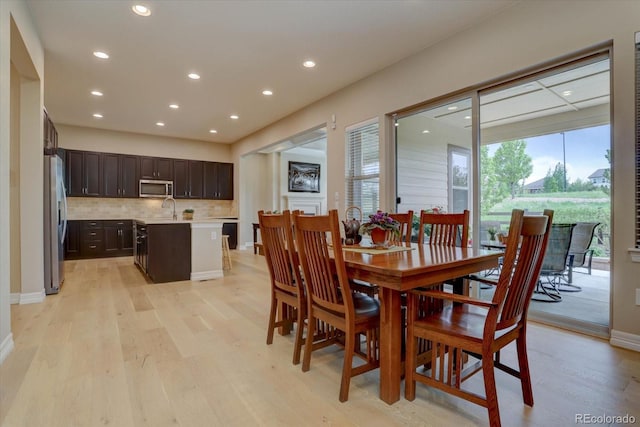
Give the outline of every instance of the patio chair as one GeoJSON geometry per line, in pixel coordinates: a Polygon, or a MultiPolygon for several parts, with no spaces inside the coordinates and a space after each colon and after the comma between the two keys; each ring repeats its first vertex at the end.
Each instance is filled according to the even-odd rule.
{"type": "MultiPolygon", "coordinates": [[[[587,274],[591,275],[592,264],[592,260],[594,249],[590,248],[596,228],[600,225],[600,222],[578,222],[573,230],[569,252],[569,257],[573,257],[572,260],[567,260],[572,262],[572,271],[577,267],[583,267],[587,269],[587,274]]],[[[572,284],[572,278],[570,275],[569,280],[569,284],[572,284]]]]}
{"type": "Polygon", "coordinates": [[[548,245],[544,257],[539,279],[534,294],[533,300],[544,302],[558,302],[562,300],[560,285],[568,283],[571,269],[571,261],[567,263],[569,251],[573,230],[576,224],[553,224],[551,228],[548,245]]]}

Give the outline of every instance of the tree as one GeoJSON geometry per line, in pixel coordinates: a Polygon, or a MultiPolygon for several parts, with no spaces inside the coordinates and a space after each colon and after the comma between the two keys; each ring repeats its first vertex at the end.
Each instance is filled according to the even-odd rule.
{"type": "Polygon", "coordinates": [[[508,192],[505,185],[498,181],[496,174],[494,160],[489,154],[487,146],[482,146],[480,150],[481,178],[480,184],[481,188],[481,196],[480,205],[482,214],[488,213],[492,207],[499,203],[507,196],[508,192]]]}
{"type": "Polygon", "coordinates": [[[564,166],[559,161],[554,168],[553,172],[549,169],[546,176],[544,180],[544,191],[548,193],[551,192],[557,192],[564,191],[564,183],[565,171],[564,166]]]}
{"type": "Polygon", "coordinates": [[[496,175],[499,181],[505,183],[513,199],[519,190],[522,181],[530,176],[533,170],[532,160],[530,156],[526,154],[526,141],[522,140],[514,140],[505,142],[497,149],[493,159],[496,175]]]}
{"type": "Polygon", "coordinates": [[[567,191],[571,192],[588,191],[593,191],[595,188],[592,182],[588,180],[583,181],[579,178],[578,177],[575,181],[568,185],[567,191]]]}

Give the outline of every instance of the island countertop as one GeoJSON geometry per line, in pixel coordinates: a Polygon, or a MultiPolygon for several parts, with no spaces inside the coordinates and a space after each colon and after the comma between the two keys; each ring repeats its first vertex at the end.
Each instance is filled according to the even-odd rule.
{"type": "Polygon", "coordinates": [[[184,220],[180,218],[176,220],[169,218],[136,218],[133,220],[144,225],[159,224],[180,224],[184,223],[191,224],[221,223],[237,223],[240,221],[236,218],[225,218],[211,217],[209,218],[202,218],[200,219],[196,218],[192,220],[184,220]]]}

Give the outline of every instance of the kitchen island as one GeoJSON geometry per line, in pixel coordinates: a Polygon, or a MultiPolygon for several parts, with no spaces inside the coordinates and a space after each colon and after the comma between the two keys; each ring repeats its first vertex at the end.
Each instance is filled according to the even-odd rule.
{"type": "Polygon", "coordinates": [[[217,218],[194,220],[177,220],[158,218],[160,219],[134,219],[134,261],[153,283],[189,280],[205,280],[223,277],[222,262],[222,231],[223,223],[228,223],[235,220],[217,218]]]}

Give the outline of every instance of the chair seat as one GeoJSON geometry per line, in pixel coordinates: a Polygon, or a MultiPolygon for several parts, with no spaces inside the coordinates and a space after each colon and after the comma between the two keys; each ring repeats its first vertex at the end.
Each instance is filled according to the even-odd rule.
{"type": "Polygon", "coordinates": [[[379,316],[380,312],[380,304],[378,300],[361,293],[353,293],[353,299],[356,318],[358,320],[361,318],[368,318],[375,317],[379,316]]]}
{"type": "Polygon", "coordinates": [[[465,304],[446,307],[440,312],[414,321],[414,327],[435,332],[442,332],[451,336],[462,337],[480,342],[482,341],[484,326],[486,317],[488,310],[483,308],[465,304]]]}

